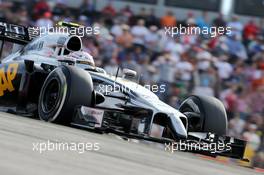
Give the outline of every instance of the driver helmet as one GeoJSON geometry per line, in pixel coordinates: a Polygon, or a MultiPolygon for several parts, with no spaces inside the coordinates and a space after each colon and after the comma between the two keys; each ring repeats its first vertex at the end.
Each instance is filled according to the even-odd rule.
{"type": "Polygon", "coordinates": [[[94,61],[93,56],[88,53],[84,51],[75,51],[77,52],[73,52],[69,54],[69,56],[75,58],[77,62],[78,61],[82,61],[91,66],[95,66],[95,65],[94,61]]]}

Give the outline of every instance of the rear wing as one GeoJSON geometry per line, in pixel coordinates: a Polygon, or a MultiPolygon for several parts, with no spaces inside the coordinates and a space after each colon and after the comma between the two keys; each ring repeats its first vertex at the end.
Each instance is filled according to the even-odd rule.
{"type": "MultiPolygon", "coordinates": [[[[39,28],[20,26],[22,25],[13,24],[2,22],[0,22],[0,41],[8,41],[13,43],[22,44],[26,44],[38,36],[40,36],[40,30],[39,28]]],[[[66,22],[61,21],[58,24],[59,27],[76,28],[82,27],[83,26],[76,23],[66,22]]]]}
{"type": "Polygon", "coordinates": [[[28,28],[24,26],[13,24],[6,23],[4,22],[0,22],[0,39],[2,42],[3,40],[2,45],[4,41],[8,41],[13,43],[22,44],[26,44],[39,35],[38,31],[33,28],[28,28]]]}
{"type": "MultiPolygon", "coordinates": [[[[36,27],[27,27],[15,24],[12,24],[0,21],[0,58],[1,60],[2,53],[4,46],[5,41],[21,45],[25,45],[35,38],[39,36],[40,36],[40,29],[36,27]]],[[[62,27],[73,28],[77,28],[82,26],[80,25],[75,23],[65,22],[60,22],[59,21],[58,26],[62,27]]]]}
{"type": "Polygon", "coordinates": [[[2,54],[5,42],[10,42],[15,44],[24,45],[26,44],[36,37],[39,36],[39,32],[38,30],[34,30],[34,28],[29,28],[19,25],[2,22],[0,22],[0,59],[2,56],[2,54]]]}

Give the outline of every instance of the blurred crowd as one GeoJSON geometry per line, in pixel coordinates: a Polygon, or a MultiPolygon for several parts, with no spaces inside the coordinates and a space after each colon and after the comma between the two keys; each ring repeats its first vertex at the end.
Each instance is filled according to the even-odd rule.
{"type": "Polygon", "coordinates": [[[140,83],[150,85],[154,84],[161,85],[166,85],[166,93],[156,93],[161,99],[177,109],[184,98],[191,94],[202,94],[218,97],[224,104],[228,113],[229,127],[228,134],[249,141],[247,153],[252,160],[252,165],[264,168],[264,67],[264,24],[251,20],[246,23],[242,23],[237,15],[226,21],[220,13],[217,18],[209,21],[207,12],[201,12],[201,16],[195,16],[190,11],[184,20],[177,20],[177,11],[168,11],[161,17],[157,17],[154,8],[148,9],[142,8],[136,14],[128,4],[119,11],[109,2],[102,10],[96,11],[95,6],[90,0],[84,0],[78,9],[68,7],[63,0],[57,0],[52,7],[44,0],[29,0],[24,3],[0,3],[0,19],[6,21],[28,26],[36,26],[41,27],[52,26],[60,20],[80,23],[86,26],[100,26],[100,35],[83,37],[84,49],[92,55],[97,66],[102,67],[110,74],[115,74],[118,67],[136,70],[140,76],[140,83]],[[214,37],[207,35],[176,35],[172,37],[165,34],[164,27],[174,27],[180,24],[189,27],[196,26],[201,27],[232,27],[232,33],[228,35],[218,35],[214,37]]]}

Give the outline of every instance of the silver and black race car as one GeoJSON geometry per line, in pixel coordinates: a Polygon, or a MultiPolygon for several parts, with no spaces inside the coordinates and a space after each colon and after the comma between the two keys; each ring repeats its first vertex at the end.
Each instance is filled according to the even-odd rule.
{"type": "MultiPolygon", "coordinates": [[[[52,33],[42,36],[34,35],[31,29],[22,26],[5,23],[0,23],[1,55],[5,48],[5,43],[12,44],[12,53],[2,59],[0,67],[0,110],[8,112],[33,117],[38,117],[44,121],[73,126],[106,133],[111,132],[125,137],[165,143],[170,150],[174,150],[176,143],[184,144],[187,151],[197,152],[213,156],[221,155],[239,159],[243,159],[246,143],[245,141],[226,136],[227,128],[227,116],[223,104],[215,98],[201,95],[193,95],[186,99],[177,110],[161,101],[153,92],[137,83],[136,72],[126,69],[122,71],[118,69],[116,75],[109,75],[101,68],[96,67],[87,54],[82,51],[82,42],[79,37],[65,33],[52,33]]],[[[63,23],[68,27],[76,26],[69,23],[63,23]]]]}

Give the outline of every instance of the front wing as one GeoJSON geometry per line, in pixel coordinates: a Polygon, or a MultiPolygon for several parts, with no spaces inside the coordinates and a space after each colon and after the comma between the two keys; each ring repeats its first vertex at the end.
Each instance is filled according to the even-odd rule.
{"type": "Polygon", "coordinates": [[[118,127],[102,127],[104,111],[103,110],[85,107],[86,108],[80,108],[76,110],[77,114],[73,120],[72,125],[77,127],[95,130],[104,133],[113,133],[118,135],[126,139],[135,139],[154,142],[161,143],[165,145],[165,151],[173,152],[180,151],[197,153],[214,157],[218,156],[222,156],[248,161],[244,158],[244,154],[246,146],[246,141],[241,140],[233,137],[225,136],[219,136],[215,134],[211,133],[193,132],[189,132],[187,139],[175,140],[170,139],[161,137],[162,138],[152,137],[146,134],[142,134],[128,133],[118,129],[118,127]]]}

